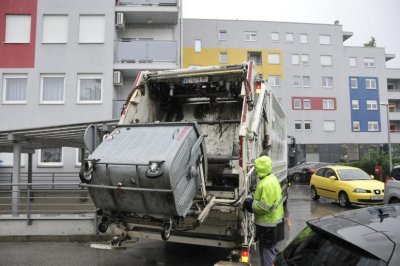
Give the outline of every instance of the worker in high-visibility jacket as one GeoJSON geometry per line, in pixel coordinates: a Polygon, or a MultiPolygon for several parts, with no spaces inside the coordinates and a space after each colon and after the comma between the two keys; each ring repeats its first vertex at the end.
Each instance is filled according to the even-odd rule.
{"type": "Polygon", "coordinates": [[[282,191],[280,184],[276,176],[272,174],[272,162],[269,156],[261,156],[255,160],[254,165],[257,174],[260,179],[256,187],[254,195],[254,199],[248,198],[243,202],[243,208],[248,211],[254,213],[255,217],[256,231],[256,237],[259,241],[260,257],[262,266],[267,266],[272,265],[278,253],[277,244],[279,241],[284,239],[283,220],[284,213],[282,191]]]}

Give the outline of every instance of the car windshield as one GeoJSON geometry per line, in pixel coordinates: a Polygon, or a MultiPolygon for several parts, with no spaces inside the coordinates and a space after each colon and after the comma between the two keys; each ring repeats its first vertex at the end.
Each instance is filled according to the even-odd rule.
{"type": "Polygon", "coordinates": [[[339,169],[337,171],[341,180],[345,181],[356,180],[369,180],[371,179],[369,175],[367,173],[360,169],[339,169]]]}
{"type": "Polygon", "coordinates": [[[327,265],[331,266],[342,265],[358,265],[366,265],[370,266],[381,265],[381,261],[377,258],[359,248],[339,239],[332,237],[327,234],[318,233],[313,231],[310,227],[306,227],[285,249],[283,252],[278,255],[275,264],[276,266],[289,265],[305,265],[327,265]]]}

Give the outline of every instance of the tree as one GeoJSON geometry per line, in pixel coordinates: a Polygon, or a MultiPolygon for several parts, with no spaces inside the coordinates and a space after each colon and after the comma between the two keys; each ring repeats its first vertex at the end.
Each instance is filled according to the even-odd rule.
{"type": "Polygon", "coordinates": [[[371,40],[369,42],[365,43],[364,42],[364,47],[376,47],[376,41],[375,37],[371,36],[371,40]]]}

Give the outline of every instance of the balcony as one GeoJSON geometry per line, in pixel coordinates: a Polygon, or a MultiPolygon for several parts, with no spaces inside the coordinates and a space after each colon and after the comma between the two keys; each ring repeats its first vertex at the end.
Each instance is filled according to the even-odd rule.
{"type": "Polygon", "coordinates": [[[126,39],[116,41],[115,50],[115,64],[114,68],[123,70],[124,69],[173,69],[178,67],[177,47],[178,43],[175,41],[162,41],[146,40],[126,39]]]}
{"type": "Polygon", "coordinates": [[[179,13],[179,8],[176,0],[118,0],[116,6],[115,11],[124,13],[124,19],[126,24],[168,24],[172,24],[174,25],[178,23],[179,13]]]}

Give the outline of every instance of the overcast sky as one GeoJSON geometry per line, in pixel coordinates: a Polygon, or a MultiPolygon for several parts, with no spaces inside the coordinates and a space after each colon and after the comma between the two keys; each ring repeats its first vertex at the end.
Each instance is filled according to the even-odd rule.
{"type": "Polygon", "coordinates": [[[183,18],[227,19],[252,20],[298,22],[333,24],[336,19],[343,25],[343,30],[353,32],[353,36],[343,43],[348,46],[362,46],[374,36],[378,47],[384,47],[387,54],[395,54],[397,57],[386,63],[387,67],[396,68],[400,68],[400,0],[272,0],[246,0],[242,1],[238,0],[183,0],[183,18]]]}

